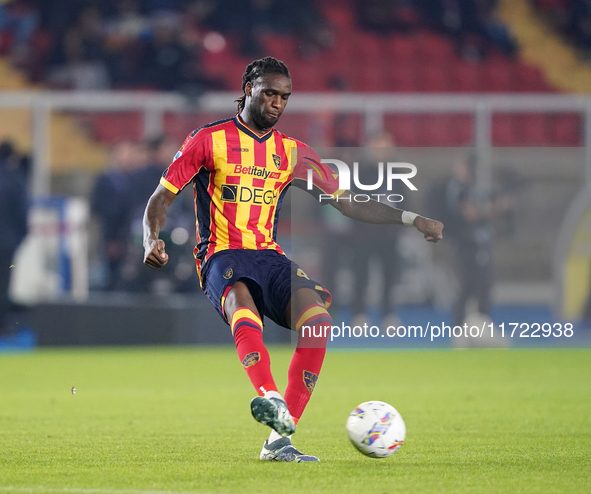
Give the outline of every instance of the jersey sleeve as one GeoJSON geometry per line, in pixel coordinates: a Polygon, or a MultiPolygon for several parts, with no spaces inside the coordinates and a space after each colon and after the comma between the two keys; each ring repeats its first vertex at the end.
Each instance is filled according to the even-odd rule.
{"type": "Polygon", "coordinates": [[[322,163],[319,155],[311,148],[304,144],[300,143],[297,148],[293,148],[292,153],[297,153],[297,157],[292,155],[292,162],[296,163],[293,169],[292,176],[292,184],[297,187],[303,189],[317,198],[322,194],[332,196],[333,200],[346,191],[339,188],[339,180],[338,173],[331,168],[328,164],[322,163]],[[310,180],[312,186],[310,190],[309,184],[310,180]]]}
{"type": "Polygon", "coordinates": [[[189,134],[171,163],[164,171],[159,183],[172,192],[177,194],[188,184],[189,184],[202,168],[209,166],[211,153],[211,141],[209,133],[201,131],[199,129],[189,134]]]}

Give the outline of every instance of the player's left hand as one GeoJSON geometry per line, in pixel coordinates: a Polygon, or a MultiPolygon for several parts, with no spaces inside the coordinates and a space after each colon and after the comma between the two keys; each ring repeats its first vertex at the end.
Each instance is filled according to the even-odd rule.
{"type": "Polygon", "coordinates": [[[436,242],[444,238],[442,233],[444,226],[442,222],[434,220],[420,216],[417,216],[414,221],[414,225],[417,229],[419,231],[424,234],[425,239],[430,242],[436,242]]]}

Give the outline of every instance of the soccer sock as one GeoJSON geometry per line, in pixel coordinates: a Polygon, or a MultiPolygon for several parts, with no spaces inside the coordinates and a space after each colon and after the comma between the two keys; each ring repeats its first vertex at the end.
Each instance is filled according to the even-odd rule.
{"type": "MultiPolygon", "coordinates": [[[[271,432],[268,440],[268,444],[270,444],[279,439],[281,439],[284,437],[282,436],[274,430],[271,430],[271,432]]],[[[290,435],[285,438],[288,439],[291,441],[292,435],[290,435]]]]}
{"type": "Polygon", "coordinates": [[[285,400],[292,416],[297,423],[310,399],[318,378],[325,356],[328,337],[332,323],[332,318],[323,305],[312,305],[303,310],[296,320],[296,328],[299,334],[297,346],[291,361],[288,373],[288,383],[285,395],[285,400]]]}
{"type": "Polygon", "coordinates": [[[271,371],[269,354],[264,344],[262,334],[262,321],[252,310],[246,307],[241,307],[234,311],[231,321],[231,328],[234,337],[239,358],[258,394],[262,397],[266,392],[273,391],[278,392],[271,371]]]}

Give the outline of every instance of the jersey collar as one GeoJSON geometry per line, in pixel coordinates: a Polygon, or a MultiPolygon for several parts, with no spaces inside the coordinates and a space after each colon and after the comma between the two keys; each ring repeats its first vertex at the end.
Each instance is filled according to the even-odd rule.
{"type": "Polygon", "coordinates": [[[238,114],[234,116],[234,121],[236,125],[240,130],[260,143],[264,142],[270,138],[273,132],[274,128],[270,129],[268,132],[263,135],[259,135],[243,123],[238,114]]]}

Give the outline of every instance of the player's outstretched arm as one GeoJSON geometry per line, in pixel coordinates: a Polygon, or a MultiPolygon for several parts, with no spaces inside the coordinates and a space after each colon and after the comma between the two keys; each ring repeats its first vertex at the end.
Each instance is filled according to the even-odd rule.
{"type": "Polygon", "coordinates": [[[158,238],[161,230],[166,220],[167,209],[177,196],[160,184],[157,188],[149,200],[144,213],[143,224],[144,263],[151,268],[156,269],[163,267],[168,261],[168,255],[165,251],[165,245],[164,241],[158,238]]]}
{"type": "Polygon", "coordinates": [[[349,191],[345,191],[338,199],[331,202],[330,204],[346,216],[359,221],[377,224],[399,224],[412,225],[423,234],[426,240],[432,242],[436,242],[444,238],[442,233],[444,226],[442,222],[404,211],[373,200],[365,202],[357,202],[353,200],[351,196],[354,195],[349,191]]]}

